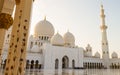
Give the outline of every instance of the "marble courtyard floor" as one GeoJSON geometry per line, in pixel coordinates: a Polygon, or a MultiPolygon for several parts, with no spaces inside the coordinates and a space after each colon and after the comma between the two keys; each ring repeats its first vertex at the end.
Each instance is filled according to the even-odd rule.
{"type": "MultiPolygon", "coordinates": [[[[79,69],[73,70],[75,69],[65,69],[63,70],[27,70],[25,71],[25,75],[120,75],[120,69],[85,69],[83,70],[79,69]]],[[[0,75],[3,75],[3,70],[0,70],[0,75]]]]}

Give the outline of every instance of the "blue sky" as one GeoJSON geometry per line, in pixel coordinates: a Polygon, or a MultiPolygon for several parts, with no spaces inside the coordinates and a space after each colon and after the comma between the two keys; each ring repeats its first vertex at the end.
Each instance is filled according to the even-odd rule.
{"type": "Polygon", "coordinates": [[[44,16],[47,16],[47,20],[51,22],[53,25],[55,29],[55,33],[58,31],[61,35],[65,35],[63,34],[69,30],[75,36],[76,40],[76,45],[78,45],[80,47],[86,47],[88,43],[92,46],[93,50],[93,54],[97,51],[101,53],[101,39],[100,22],[100,7],[101,1],[104,6],[106,18],[106,24],[108,27],[107,31],[109,46],[110,53],[113,53],[111,52],[115,51],[119,53],[120,53],[120,35],[119,37],[120,29],[120,7],[120,0],[35,0],[35,1],[33,4],[32,15],[31,24],[31,28],[30,33],[33,34],[34,32],[34,27],[36,24],[38,22],[44,19],[44,16]]]}

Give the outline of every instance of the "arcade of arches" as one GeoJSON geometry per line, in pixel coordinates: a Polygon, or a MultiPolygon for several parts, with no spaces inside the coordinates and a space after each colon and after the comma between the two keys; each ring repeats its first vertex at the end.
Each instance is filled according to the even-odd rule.
{"type": "MultiPolygon", "coordinates": [[[[104,68],[104,65],[101,63],[94,63],[90,62],[86,62],[82,65],[84,65],[84,68],[93,69],[100,69],[104,68]]],[[[111,63],[111,65],[109,67],[112,69],[120,69],[120,63],[111,63]]]]}
{"type": "Polygon", "coordinates": [[[110,68],[115,69],[120,69],[120,63],[111,63],[110,68]]]}
{"type": "MultiPolygon", "coordinates": [[[[34,61],[36,60],[33,60],[29,61],[31,60],[26,60],[26,69],[41,69],[42,67],[41,63],[40,65],[39,62],[38,60],[34,61]]],[[[104,68],[103,64],[101,63],[94,63],[90,62],[87,62],[83,63],[84,68],[93,69],[100,69],[104,68]]],[[[65,55],[62,59],[62,68],[65,69],[69,68],[69,58],[66,56],[65,55]]],[[[120,69],[120,63],[111,63],[110,68],[113,69],[120,69]]],[[[55,69],[59,69],[59,61],[57,58],[55,61],[55,69]]],[[[2,67],[4,69],[6,64],[6,60],[2,60],[1,68],[2,67]]],[[[72,60],[72,67],[74,70],[75,66],[75,60],[72,60]]]]}
{"type": "MultiPolygon", "coordinates": [[[[39,62],[38,60],[33,60],[29,61],[31,60],[26,60],[26,69],[41,69],[42,67],[41,63],[40,65],[39,62]]],[[[1,67],[4,69],[6,64],[6,60],[2,61],[1,67]]]]}
{"type": "Polygon", "coordinates": [[[90,62],[87,62],[83,63],[84,68],[93,69],[99,69],[103,68],[103,64],[101,63],[97,63],[93,62],[95,63],[90,62]]]}
{"type": "MultiPolygon", "coordinates": [[[[66,56],[64,56],[61,61],[62,61],[62,67],[63,69],[67,69],[70,68],[69,65],[70,61],[69,63],[69,58],[66,56]]],[[[58,69],[59,67],[59,60],[57,58],[55,61],[55,69],[58,69]]],[[[75,68],[75,60],[72,60],[72,68],[75,68]]]]}

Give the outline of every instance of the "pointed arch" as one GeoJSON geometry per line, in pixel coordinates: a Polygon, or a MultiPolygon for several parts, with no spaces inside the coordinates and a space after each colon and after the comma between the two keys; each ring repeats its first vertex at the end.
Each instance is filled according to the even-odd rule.
{"type": "Polygon", "coordinates": [[[69,60],[68,56],[64,56],[62,59],[62,68],[69,68],[69,60]]]}
{"type": "Polygon", "coordinates": [[[59,60],[57,58],[55,61],[55,69],[58,69],[59,67],[59,60]]]}
{"type": "Polygon", "coordinates": [[[74,70],[75,66],[75,60],[73,58],[72,63],[72,67],[74,70]]]}

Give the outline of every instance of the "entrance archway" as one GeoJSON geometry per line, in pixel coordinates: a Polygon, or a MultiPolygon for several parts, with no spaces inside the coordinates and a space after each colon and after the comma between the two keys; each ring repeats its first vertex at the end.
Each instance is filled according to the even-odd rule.
{"type": "Polygon", "coordinates": [[[69,58],[66,56],[65,55],[62,59],[62,68],[68,68],[69,66],[69,58]]]}
{"type": "Polygon", "coordinates": [[[59,60],[57,58],[55,61],[55,69],[58,69],[59,67],[58,68],[59,64],[59,60]]]}

